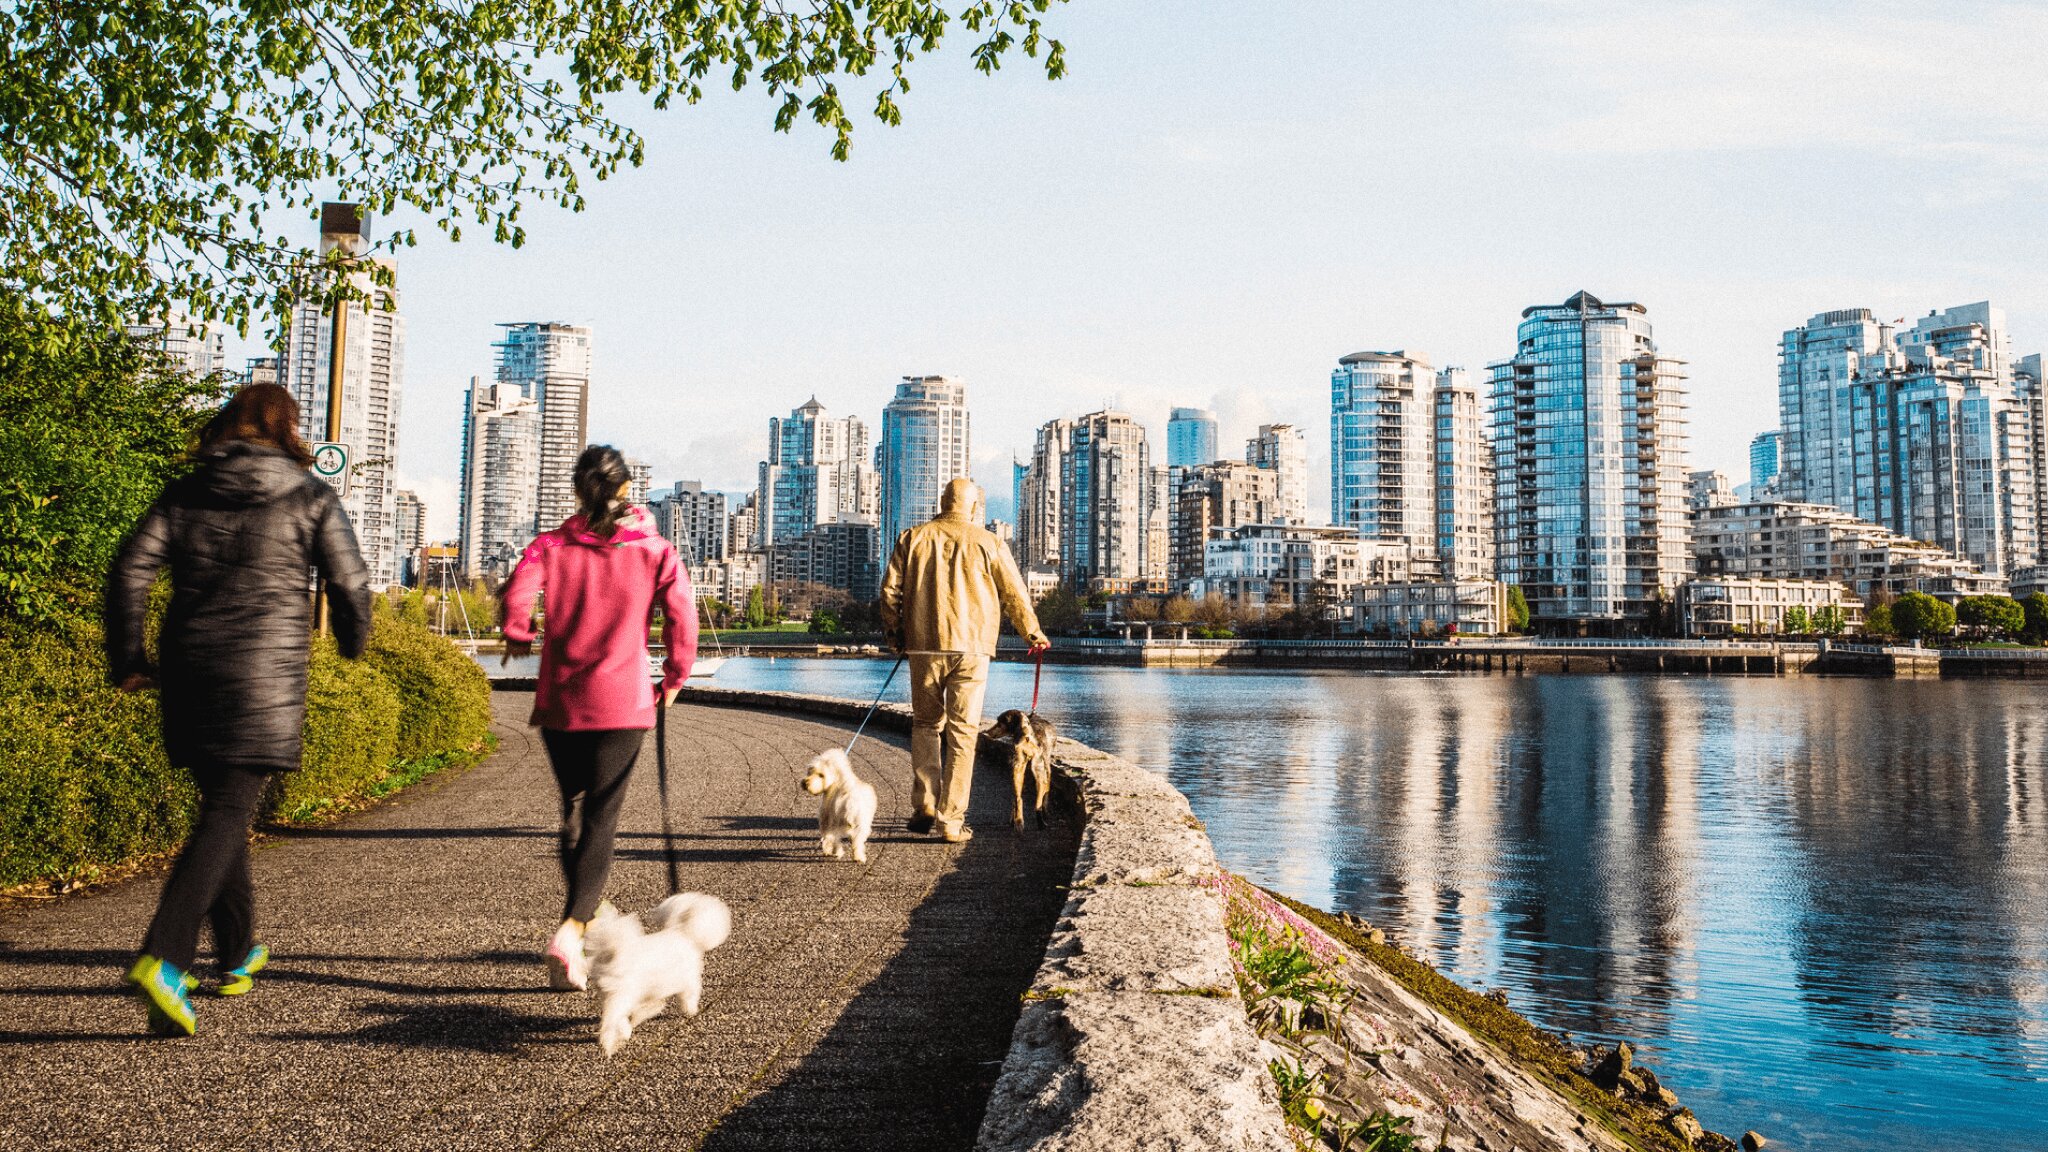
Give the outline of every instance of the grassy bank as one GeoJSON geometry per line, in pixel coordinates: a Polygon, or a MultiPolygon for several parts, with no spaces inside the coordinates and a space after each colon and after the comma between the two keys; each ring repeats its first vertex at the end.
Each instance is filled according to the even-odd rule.
{"type": "Polygon", "coordinates": [[[1265,892],[1282,906],[1376,965],[1401,986],[1559,1094],[1630,1147],[1652,1152],[1695,1152],[1710,1148],[1734,1148],[1734,1141],[1710,1132],[1690,1141],[1676,1134],[1667,1120],[1676,1101],[1660,1106],[1604,1089],[1589,1076],[1582,1051],[1507,1007],[1503,999],[1481,994],[1460,985],[1371,932],[1330,913],[1271,892],[1265,892]]]}
{"type": "MultiPolygon", "coordinates": [[[[100,631],[95,625],[78,623],[0,636],[0,890],[68,887],[107,879],[178,848],[196,815],[197,796],[186,773],[171,767],[162,749],[156,693],[126,694],[107,686],[100,631]]],[[[265,819],[284,824],[319,822],[368,803],[436,773],[473,763],[490,749],[490,689],[481,667],[423,626],[379,610],[367,656],[359,662],[342,660],[329,640],[315,640],[309,674],[303,767],[276,780],[266,799],[265,819]]]]}

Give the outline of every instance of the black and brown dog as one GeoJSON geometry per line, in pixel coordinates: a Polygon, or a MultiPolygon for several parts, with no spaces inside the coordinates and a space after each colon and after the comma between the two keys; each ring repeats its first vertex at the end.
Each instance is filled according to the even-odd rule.
{"type": "Polygon", "coordinates": [[[1053,724],[1036,714],[1013,709],[999,715],[987,734],[1008,744],[1014,794],[1012,824],[1020,830],[1023,826],[1023,795],[1027,771],[1035,781],[1036,793],[1034,805],[1037,825],[1041,829],[1047,826],[1046,805],[1051,779],[1052,755],[1057,736],[1053,724]]]}

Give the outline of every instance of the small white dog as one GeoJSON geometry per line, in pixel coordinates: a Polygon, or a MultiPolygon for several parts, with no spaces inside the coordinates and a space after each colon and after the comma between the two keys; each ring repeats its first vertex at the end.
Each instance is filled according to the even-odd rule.
{"type": "Polygon", "coordinates": [[[646,930],[639,915],[614,913],[593,919],[585,933],[585,950],[591,961],[592,981],[604,1000],[598,1041],[608,1057],[630,1038],[635,1027],[664,1011],[671,998],[680,998],[683,1014],[694,1017],[701,999],[704,954],[725,942],[732,926],[729,906],[714,896],[698,893],[683,893],[669,897],[648,914],[653,930],[646,930]]]}
{"type": "Polygon", "coordinates": [[[855,776],[845,751],[835,748],[822,753],[813,759],[801,784],[802,790],[820,797],[819,824],[821,851],[828,856],[841,859],[849,845],[853,862],[866,863],[865,848],[878,804],[874,787],[855,776]]]}

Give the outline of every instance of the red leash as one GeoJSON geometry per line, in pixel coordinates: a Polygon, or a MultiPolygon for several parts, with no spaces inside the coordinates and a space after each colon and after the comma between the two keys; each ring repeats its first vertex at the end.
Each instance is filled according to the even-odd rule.
{"type": "Polygon", "coordinates": [[[1042,679],[1043,659],[1043,649],[1034,654],[1035,665],[1033,694],[1030,712],[1035,715],[1038,709],[1040,685],[1042,679]]]}

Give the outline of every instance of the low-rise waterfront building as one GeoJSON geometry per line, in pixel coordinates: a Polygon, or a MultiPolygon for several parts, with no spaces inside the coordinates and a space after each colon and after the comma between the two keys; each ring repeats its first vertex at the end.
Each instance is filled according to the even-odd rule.
{"type": "Polygon", "coordinates": [[[1708,509],[1698,514],[1693,525],[1693,552],[1701,576],[1742,576],[1844,583],[1865,601],[1877,593],[1920,591],[1951,602],[1965,595],[2005,593],[2007,582],[1932,544],[1912,539],[1829,506],[1785,501],[1759,501],[1708,509]]]}
{"type": "Polygon", "coordinates": [[[1506,615],[1506,586],[1496,581],[1480,579],[1442,579],[1359,584],[1351,590],[1345,622],[1345,630],[1363,635],[1396,637],[1500,634],[1506,615]]]}
{"type": "Polygon", "coordinates": [[[1682,632],[1687,637],[1715,637],[1739,635],[1776,635],[1786,632],[1786,612],[1797,607],[1807,616],[1809,631],[1816,627],[1813,622],[1826,609],[1839,611],[1844,632],[1859,631],[1864,619],[1864,601],[1839,582],[1827,580],[1786,579],[1750,576],[1701,576],[1682,586],[1678,598],[1682,632]]]}
{"type": "Polygon", "coordinates": [[[692,566],[690,570],[694,591],[699,601],[716,599],[730,605],[742,606],[753,589],[766,585],[768,553],[756,551],[741,551],[728,554],[725,559],[712,563],[692,566]]]}
{"type": "Polygon", "coordinates": [[[1198,599],[1217,595],[1241,610],[1279,610],[1310,605],[1317,601],[1333,604],[1348,597],[1352,588],[1368,580],[1405,579],[1415,568],[1417,548],[1405,539],[1361,539],[1354,530],[1342,527],[1289,524],[1253,524],[1211,532],[1204,555],[1204,576],[1188,583],[1188,596],[1198,599]]]}
{"type": "Polygon", "coordinates": [[[819,525],[798,539],[779,544],[773,552],[773,576],[778,585],[816,585],[846,593],[861,601],[873,601],[879,594],[883,560],[879,549],[880,528],[872,523],[841,521],[819,525]]]}

